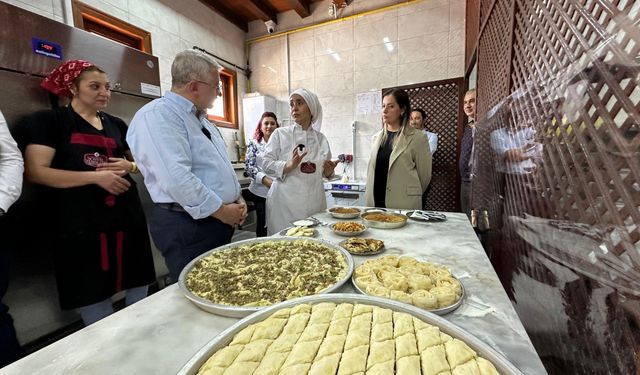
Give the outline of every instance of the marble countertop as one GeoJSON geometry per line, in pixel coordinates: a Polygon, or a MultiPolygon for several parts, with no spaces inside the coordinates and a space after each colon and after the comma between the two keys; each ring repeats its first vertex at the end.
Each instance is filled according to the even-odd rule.
{"type": "MultiPolygon", "coordinates": [[[[0,370],[1,375],[16,374],[175,374],[207,342],[239,319],[218,316],[202,311],[182,296],[175,284],[153,295],[0,370]]],[[[387,251],[383,254],[406,254],[447,266],[464,284],[467,295],[462,307],[444,317],[484,341],[506,357],[525,374],[547,374],[534,348],[465,215],[458,213],[447,213],[447,221],[439,223],[422,223],[411,221],[403,228],[388,230],[369,228],[364,235],[384,240],[387,251]]],[[[328,227],[320,226],[320,238],[336,243],[345,239],[332,233],[328,227]]],[[[338,221],[324,212],[314,216],[323,222],[330,223],[338,221]]],[[[356,292],[350,282],[337,292],[344,293],[356,292]]],[[[354,256],[356,265],[370,257],[354,256]]]]}

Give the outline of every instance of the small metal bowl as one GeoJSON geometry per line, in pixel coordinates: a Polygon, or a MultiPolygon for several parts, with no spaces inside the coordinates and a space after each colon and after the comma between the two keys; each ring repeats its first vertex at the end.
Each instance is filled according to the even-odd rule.
{"type": "Polygon", "coordinates": [[[331,230],[336,234],[340,235],[341,236],[350,237],[357,236],[361,234],[367,230],[367,226],[361,223],[356,223],[363,227],[363,229],[358,231],[344,231],[336,230],[335,227],[338,224],[344,224],[347,222],[341,222],[339,223],[335,223],[330,225],[331,230]]]}
{"type": "Polygon", "coordinates": [[[390,229],[399,228],[405,226],[407,222],[407,216],[400,214],[389,212],[374,211],[370,211],[364,213],[360,215],[364,223],[369,227],[383,229],[390,229]],[[378,215],[380,214],[397,217],[402,220],[391,222],[385,222],[381,221],[371,220],[368,218],[374,215],[378,215]]]}
{"type": "Polygon", "coordinates": [[[327,210],[327,211],[332,217],[340,219],[350,219],[358,217],[361,213],[362,212],[359,208],[351,207],[333,207],[327,210]],[[358,210],[355,212],[347,213],[335,212],[345,208],[354,210],[358,210]]]}

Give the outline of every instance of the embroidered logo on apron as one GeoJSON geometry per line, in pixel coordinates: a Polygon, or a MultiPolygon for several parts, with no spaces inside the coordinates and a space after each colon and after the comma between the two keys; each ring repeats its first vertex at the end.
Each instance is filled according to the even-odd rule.
{"type": "Polygon", "coordinates": [[[300,164],[300,171],[303,173],[312,174],[316,172],[316,164],[312,162],[304,162],[300,164]]]}
{"type": "Polygon", "coordinates": [[[94,153],[86,153],[83,158],[84,163],[89,166],[98,168],[97,167],[101,164],[109,162],[108,161],[108,156],[102,155],[100,153],[96,152],[94,153]]]}

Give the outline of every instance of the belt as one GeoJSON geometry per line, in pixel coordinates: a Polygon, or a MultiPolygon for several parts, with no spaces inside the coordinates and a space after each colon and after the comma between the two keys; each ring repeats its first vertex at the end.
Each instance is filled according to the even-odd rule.
{"type": "Polygon", "coordinates": [[[182,206],[177,203],[156,203],[157,206],[164,209],[171,211],[180,212],[186,212],[186,211],[182,206]]]}

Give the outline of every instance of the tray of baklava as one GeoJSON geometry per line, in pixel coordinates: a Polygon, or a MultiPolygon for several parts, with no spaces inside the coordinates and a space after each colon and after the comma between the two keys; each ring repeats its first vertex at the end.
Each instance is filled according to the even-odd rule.
{"type": "Polygon", "coordinates": [[[245,318],[213,338],[188,361],[180,371],[180,375],[241,374],[329,374],[374,374],[433,375],[438,374],[467,375],[522,374],[515,366],[492,348],[463,329],[440,317],[413,306],[382,298],[353,294],[327,294],[299,298],[274,305],[245,318]]]}
{"type": "Polygon", "coordinates": [[[266,237],[246,240],[233,243],[206,252],[189,263],[180,274],[178,284],[182,293],[199,308],[215,314],[233,317],[243,317],[276,303],[299,297],[332,292],[349,280],[354,268],[353,258],[346,250],[328,241],[311,238],[266,237]]]}

